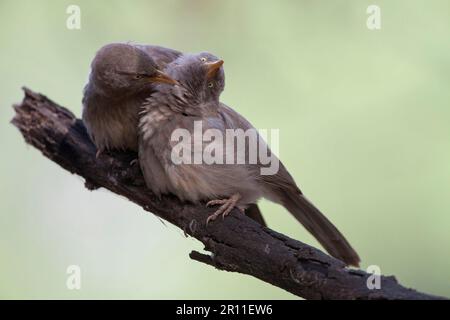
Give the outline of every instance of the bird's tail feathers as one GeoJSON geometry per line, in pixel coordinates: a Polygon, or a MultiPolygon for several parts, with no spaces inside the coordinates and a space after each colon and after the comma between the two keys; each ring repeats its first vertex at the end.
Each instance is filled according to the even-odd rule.
{"type": "Polygon", "coordinates": [[[360,258],[356,252],[345,238],[331,222],[305,197],[299,192],[293,191],[284,192],[281,196],[281,202],[286,208],[320,243],[331,255],[345,262],[346,264],[354,266],[359,266],[360,258]]]}

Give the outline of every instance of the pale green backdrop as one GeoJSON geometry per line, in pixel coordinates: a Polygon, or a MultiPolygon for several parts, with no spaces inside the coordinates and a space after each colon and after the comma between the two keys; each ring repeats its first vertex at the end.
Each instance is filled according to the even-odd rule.
{"type": "MultiPolygon", "coordinates": [[[[80,115],[82,90],[87,78],[90,61],[99,47],[109,42],[128,41],[158,44],[190,52],[211,51],[225,60],[227,83],[222,99],[247,117],[259,128],[280,128],[280,156],[306,194],[339,226],[361,255],[363,268],[373,264],[379,266],[384,274],[395,274],[403,284],[431,293],[450,296],[450,1],[237,1],[10,1],[0,0],[0,120],[1,165],[0,170],[0,298],[295,298],[291,294],[247,276],[217,271],[187,258],[191,248],[202,249],[199,243],[121,198],[106,191],[87,192],[80,178],[69,174],[25,144],[20,134],[9,122],[13,115],[11,105],[23,99],[20,87],[24,85],[41,92],[80,115]],[[374,2],[382,8],[382,30],[372,32],[366,28],[366,7],[374,2]],[[82,290],[70,292],[66,287],[66,267],[73,264],[80,265],[82,272],[82,290]],[[81,7],[81,30],[68,30],[66,8],[71,3],[81,7]]],[[[262,201],[262,208],[272,228],[313,245],[318,245],[281,207],[262,201]]]]}

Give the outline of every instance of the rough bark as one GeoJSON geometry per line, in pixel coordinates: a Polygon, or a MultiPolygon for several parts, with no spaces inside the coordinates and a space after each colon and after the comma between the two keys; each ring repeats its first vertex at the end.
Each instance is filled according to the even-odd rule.
{"type": "Polygon", "coordinates": [[[56,104],[44,96],[25,89],[25,97],[22,103],[14,106],[16,113],[12,122],[21,132],[26,141],[42,152],[45,156],[67,170],[84,178],[86,187],[91,190],[102,187],[122,196],[182,229],[188,235],[194,237],[203,243],[208,254],[204,254],[194,251],[189,255],[192,259],[211,265],[217,269],[248,274],[306,299],[437,299],[441,298],[403,287],[393,276],[381,276],[381,289],[370,290],[367,286],[367,279],[371,275],[363,271],[346,268],[344,263],[308,245],[290,238],[263,226],[235,210],[224,221],[218,220],[206,225],[206,218],[214,209],[207,209],[203,203],[195,205],[181,202],[173,196],[165,196],[159,199],[146,188],[138,165],[129,165],[136,155],[123,153],[106,154],[96,159],[96,149],[89,139],[82,121],[78,119],[68,110],[56,104]]]}

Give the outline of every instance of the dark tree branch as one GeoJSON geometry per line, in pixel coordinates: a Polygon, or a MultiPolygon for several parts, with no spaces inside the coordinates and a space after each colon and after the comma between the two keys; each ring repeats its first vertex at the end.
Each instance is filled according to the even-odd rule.
{"type": "Polygon", "coordinates": [[[189,255],[192,259],[211,265],[217,269],[248,274],[306,299],[437,299],[438,297],[418,292],[404,287],[397,283],[396,278],[381,276],[381,289],[369,290],[366,284],[369,274],[359,270],[347,269],[342,262],[327,255],[319,250],[264,227],[235,210],[232,214],[223,221],[218,221],[205,225],[206,217],[213,212],[202,204],[198,205],[181,203],[176,197],[168,196],[159,199],[146,188],[138,165],[130,166],[130,162],[136,155],[116,153],[112,155],[103,155],[97,160],[95,156],[96,150],[86,133],[83,123],[69,111],[41,95],[25,89],[25,98],[21,104],[14,106],[16,114],[12,122],[21,132],[27,142],[37,148],[47,157],[69,171],[85,178],[87,188],[91,190],[102,187],[127,198],[136,204],[179,227],[187,234],[202,242],[211,255],[206,255],[194,251],[189,255]]]}

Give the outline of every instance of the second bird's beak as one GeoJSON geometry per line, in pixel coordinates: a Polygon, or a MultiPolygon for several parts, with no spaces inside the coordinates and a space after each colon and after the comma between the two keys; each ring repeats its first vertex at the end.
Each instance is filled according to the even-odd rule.
{"type": "Polygon", "coordinates": [[[224,61],[222,60],[216,60],[218,61],[210,62],[206,63],[207,71],[207,78],[210,79],[214,77],[217,73],[220,68],[224,63],[224,61]]]}
{"type": "Polygon", "coordinates": [[[159,70],[157,70],[155,75],[152,76],[147,79],[151,82],[156,82],[170,84],[175,85],[179,82],[170,77],[166,74],[159,70]]]}

